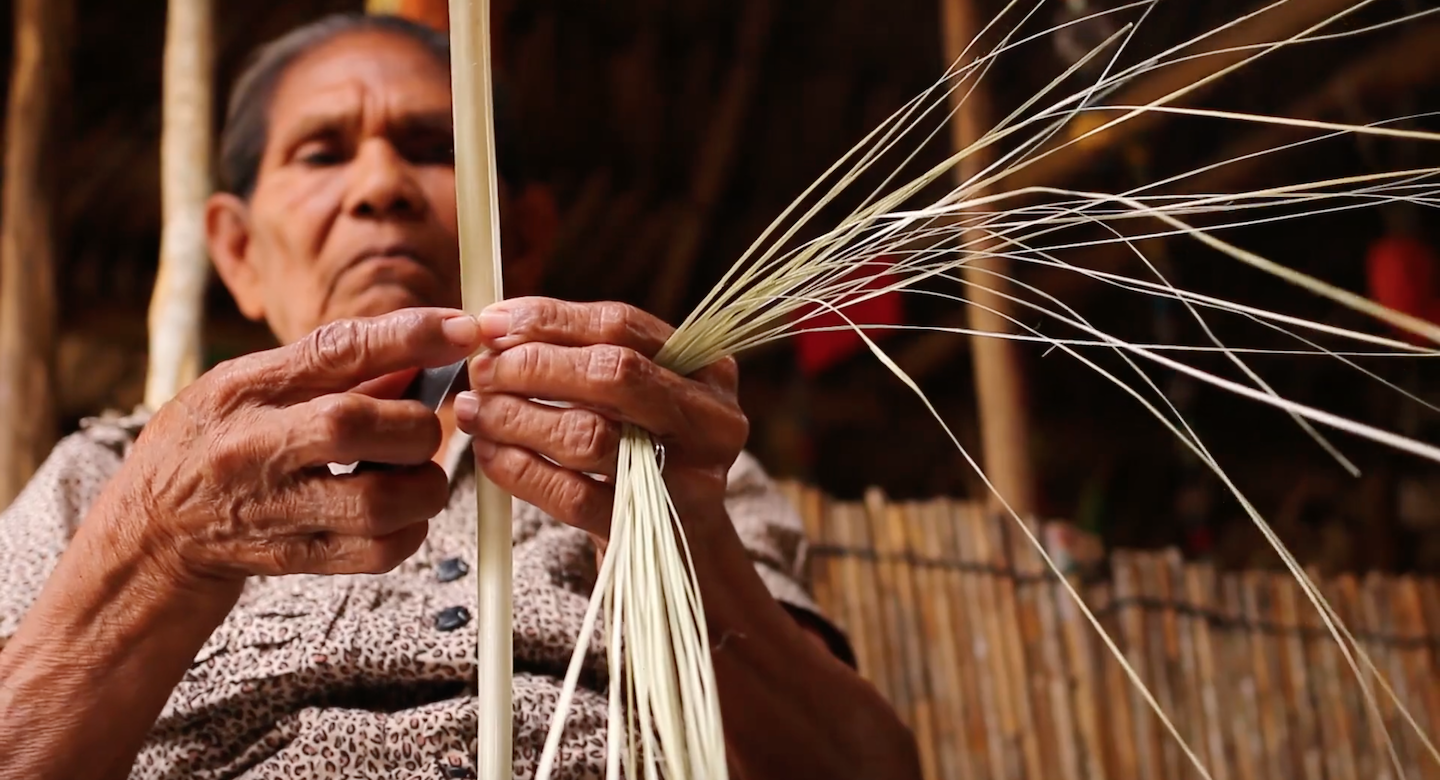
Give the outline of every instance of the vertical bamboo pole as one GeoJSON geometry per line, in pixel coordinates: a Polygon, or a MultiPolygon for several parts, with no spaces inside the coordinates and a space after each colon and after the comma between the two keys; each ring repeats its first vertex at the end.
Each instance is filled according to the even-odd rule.
{"type": "Polygon", "coordinates": [[[829,550],[834,603],[833,613],[850,640],[860,673],[868,679],[872,672],[865,640],[862,609],[860,603],[857,567],[853,551],[847,548],[848,529],[842,504],[836,501],[827,501],[824,505],[824,516],[821,522],[821,534],[818,538],[829,550]]]}
{"type": "Polygon", "coordinates": [[[894,560],[895,589],[898,624],[902,637],[897,658],[903,665],[902,671],[912,703],[917,740],[921,742],[922,764],[926,778],[940,778],[936,723],[938,707],[931,674],[927,668],[927,648],[934,647],[933,640],[926,636],[923,601],[919,582],[926,573],[923,567],[916,565],[916,552],[909,538],[906,527],[908,517],[919,511],[918,505],[886,502],[873,515],[878,538],[884,539],[883,545],[877,540],[877,552],[894,560]]]}
{"type": "Polygon", "coordinates": [[[946,577],[950,595],[951,622],[955,632],[954,638],[956,663],[954,669],[960,686],[957,696],[960,707],[957,720],[961,723],[961,761],[964,768],[960,780],[991,777],[986,714],[991,711],[984,681],[989,680],[984,663],[983,634],[976,629],[978,604],[974,597],[977,574],[969,565],[972,561],[965,554],[966,546],[956,525],[969,519],[971,513],[969,504],[945,502],[938,510],[935,520],[939,555],[955,565],[947,567],[946,577]]]}
{"type": "MultiPolygon", "coordinates": [[[[1170,585],[1163,573],[1162,553],[1136,552],[1135,559],[1140,595],[1158,604],[1160,608],[1143,610],[1148,658],[1152,678],[1150,688],[1162,711],[1174,721],[1183,736],[1185,727],[1182,710],[1177,705],[1173,680],[1174,661],[1178,656],[1174,603],[1170,593],[1170,585]]],[[[1163,778],[1181,777],[1183,757],[1173,736],[1163,729],[1157,731],[1159,750],[1163,778]]]]}
{"type": "MultiPolygon", "coordinates": [[[[1156,683],[1156,672],[1152,667],[1147,648],[1146,614],[1140,603],[1144,594],[1138,559],[1139,552],[1116,551],[1111,560],[1113,570],[1115,600],[1121,603],[1118,619],[1121,631],[1121,646],[1128,661],[1149,688],[1154,691],[1156,683]]],[[[1140,693],[1132,684],[1126,686],[1132,712],[1133,742],[1135,746],[1133,763],[1140,771],[1125,776],[1151,780],[1163,779],[1160,751],[1157,747],[1161,739],[1158,721],[1140,693]]]]}
{"type": "Polygon", "coordinates": [[[211,0],[170,0],[168,5],[164,65],[161,171],[163,220],[159,269],[149,311],[149,351],[144,404],[155,410],[197,377],[201,370],[204,295],[209,273],[204,226],[204,207],[211,190],[211,143],[213,50],[213,8],[211,0]]]}
{"type": "Polygon", "coordinates": [[[1253,670],[1251,642],[1258,634],[1252,635],[1250,625],[1245,616],[1243,585],[1239,574],[1223,574],[1220,579],[1219,595],[1226,635],[1226,678],[1232,681],[1232,701],[1236,705],[1232,710],[1232,733],[1236,746],[1236,777],[1240,780],[1255,780],[1268,776],[1264,763],[1262,749],[1264,732],[1260,725],[1261,721],[1258,700],[1258,684],[1253,670]]]}
{"type": "MultiPolygon", "coordinates": [[[[1083,618],[1074,601],[1057,586],[1054,590],[1056,613],[1061,626],[1065,652],[1074,686],[1072,697],[1076,727],[1081,745],[1080,774],[1088,780],[1108,780],[1107,764],[1111,772],[1115,763],[1106,759],[1114,752],[1106,750],[1110,735],[1129,732],[1121,726],[1109,727],[1108,722],[1115,722],[1101,703],[1105,698],[1102,664],[1093,651],[1096,644],[1096,632],[1083,618]]],[[[1085,586],[1078,574],[1068,574],[1067,579],[1098,615],[1102,614],[1098,588],[1085,586]]],[[[1118,701],[1113,708],[1118,709],[1118,701]]]]}
{"type": "MultiPolygon", "coordinates": [[[[475,315],[503,295],[491,75],[490,0],[450,0],[452,78],[456,147],[455,162],[463,306],[475,315]]],[[[477,701],[478,711],[477,772],[480,778],[509,778],[512,774],[512,669],[513,663],[511,595],[512,513],[510,496],[477,473],[477,632],[477,701]]]]}
{"type": "Polygon", "coordinates": [[[55,259],[51,233],[52,207],[42,168],[51,131],[55,92],[62,69],[62,28],[72,6],[64,0],[18,0],[13,4],[14,52],[6,118],[3,199],[0,220],[0,508],[9,505],[47,455],[55,436],[55,394],[52,384],[56,323],[55,259]]]}
{"type": "MultiPolygon", "coordinates": [[[[1326,631],[1318,610],[1304,603],[1301,613],[1311,649],[1311,666],[1320,685],[1318,710],[1321,717],[1323,729],[1321,737],[1326,748],[1326,777],[1332,780],[1357,780],[1354,746],[1357,736],[1351,728],[1344,687],[1355,680],[1349,676],[1349,669],[1340,658],[1339,646],[1326,631]]],[[[1339,605],[1332,582],[1323,580],[1317,570],[1309,570],[1309,575],[1321,587],[1324,597],[1333,605],[1339,605]]]]}
{"type": "MultiPolygon", "coordinates": [[[[971,339],[983,456],[981,461],[997,491],[1022,516],[1034,514],[1037,506],[1029,447],[1029,425],[1025,410],[1022,368],[1018,351],[1011,341],[979,334],[971,339]]],[[[962,268],[972,306],[968,307],[969,326],[976,331],[994,333],[1010,331],[1011,325],[1002,315],[1010,311],[1009,301],[1002,296],[1009,263],[1001,258],[970,259],[962,268]]],[[[952,92],[952,100],[961,100],[951,124],[953,146],[964,150],[981,137],[990,120],[987,94],[982,83],[971,90],[962,89],[952,92]]],[[[974,0],[942,0],[945,55],[949,62],[957,61],[980,30],[979,11],[974,0]]],[[[967,181],[987,165],[991,156],[982,150],[969,156],[956,167],[959,182],[967,181]]],[[[987,242],[974,243],[979,252],[993,247],[987,242]]],[[[974,49],[966,56],[974,59],[974,49]]]]}
{"type": "Polygon", "coordinates": [[[1184,576],[1188,603],[1196,610],[1192,625],[1195,659],[1192,678],[1196,694],[1200,699],[1201,720],[1204,724],[1204,744],[1208,752],[1209,766],[1216,780],[1229,780],[1238,770],[1238,759],[1232,757],[1237,751],[1228,750],[1226,723],[1235,717],[1239,707],[1233,706],[1235,681],[1226,679],[1227,657],[1224,652],[1223,642],[1226,635],[1220,626],[1212,626],[1208,616],[1219,613],[1216,572],[1209,563],[1186,565],[1184,576]]]}
{"type": "Polygon", "coordinates": [[[961,640],[961,629],[952,621],[954,585],[958,585],[958,576],[953,565],[959,561],[947,555],[941,541],[941,525],[950,522],[947,501],[934,501],[918,506],[911,518],[911,546],[919,555],[934,558],[932,564],[919,568],[919,598],[927,623],[927,659],[937,706],[936,729],[941,751],[941,776],[953,780],[969,780],[974,776],[964,751],[964,697],[958,644],[961,640]]]}
{"type": "Polygon", "coordinates": [[[965,602],[970,607],[964,611],[969,620],[979,705],[985,737],[985,759],[989,772],[985,776],[999,778],[1021,777],[1023,771],[1009,746],[1010,734],[1017,729],[1006,682],[1007,672],[1003,657],[1004,649],[999,622],[995,582],[997,575],[983,541],[984,512],[978,505],[966,503],[957,507],[953,530],[957,547],[957,558],[967,569],[964,577],[966,585],[965,602]]]}

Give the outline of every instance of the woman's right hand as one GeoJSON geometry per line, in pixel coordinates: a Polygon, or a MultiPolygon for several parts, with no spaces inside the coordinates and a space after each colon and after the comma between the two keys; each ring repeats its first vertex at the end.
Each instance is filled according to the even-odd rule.
{"type": "Polygon", "coordinates": [[[0,655],[0,778],[125,777],[150,727],[208,637],[233,608],[247,575],[378,572],[394,567],[418,548],[434,515],[448,498],[445,474],[431,459],[442,438],[437,416],[417,401],[389,400],[417,368],[451,364],[476,350],[480,337],[475,319],[454,310],[411,309],[376,318],[332,323],[294,344],[237,359],[210,371],[155,413],[122,466],[94,503],[37,599],[0,655]],[[336,478],[326,465],[364,460],[392,463],[399,467],[336,478]]]}
{"type": "Polygon", "coordinates": [[[375,318],[333,322],[290,345],[235,359],[207,373],[158,410],[146,426],[125,463],[100,498],[100,521],[119,525],[109,530],[139,545],[183,583],[217,582],[237,584],[249,575],[376,573],[390,570],[416,551],[427,533],[428,522],[448,500],[447,477],[432,459],[442,440],[438,416],[419,402],[383,398],[417,369],[445,365],[470,355],[481,342],[474,318],[450,309],[410,309],[375,318]],[[395,464],[396,468],[335,477],[326,466],[361,461],[395,464]]]}

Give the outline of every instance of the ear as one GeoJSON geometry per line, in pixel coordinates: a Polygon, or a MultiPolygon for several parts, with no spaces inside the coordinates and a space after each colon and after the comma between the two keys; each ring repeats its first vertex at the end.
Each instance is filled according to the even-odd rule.
{"type": "Polygon", "coordinates": [[[260,274],[248,252],[251,245],[251,238],[247,203],[231,193],[214,193],[207,199],[205,217],[206,237],[210,256],[218,274],[234,298],[242,314],[251,320],[262,321],[265,315],[260,274]]]}
{"type": "Polygon", "coordinates": [[[535,295],[541,293],[546,269],[559,223],[558,210],[548,188],[533,184],[528,186],[510,204],[514,218],[506,221],[518,239],[514,244],[516,256],[506,258],[505,269],[507,288],[513,289],[517,295],[535,295]]]}

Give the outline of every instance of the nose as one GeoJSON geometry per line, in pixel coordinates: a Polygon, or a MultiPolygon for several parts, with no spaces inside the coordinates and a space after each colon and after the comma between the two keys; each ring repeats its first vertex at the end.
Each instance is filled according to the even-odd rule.
{"type": "Polygon", "coordinates": [[[414,179],[410,167],[393,146],[383,138],[367,139],[357,151],[353,166],[353,176],[346,209],[354,216],[371,219],[413,219],[423,214],[425,207],[423,192],[414,179]]]}

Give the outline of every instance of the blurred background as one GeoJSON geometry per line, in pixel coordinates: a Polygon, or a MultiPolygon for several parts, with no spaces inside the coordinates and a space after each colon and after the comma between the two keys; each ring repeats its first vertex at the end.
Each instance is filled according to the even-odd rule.
{"type": "MultiPolygon", "coordinates": [[[[778,213],[868,130],[940,77],[945,68],[943,0],[496,0],[500,66],[509,85],[530,196],[551,205],[554,221],[540,226],[550,255],[547,291],[555,297],[626,300],[677,323],[778,213]]],[[[74,1],[55,81],[56,109],[42,162],[51,200],[56,328],[52,347],[58,434],[73,430],[84,416],[140,404],[145,379],[146,313],[156,273],[161,226],[159,150],[165,3],[74,1]]],[[[1028,435],[1012,446],[1033,468],[1035,513],[1069,520],[1110,547],[1178,547],[1225,567],[1272,566],[1275,560],[1232,498],[1134,400],[1070,357],[1032,343],[1015,347],[1028,435]]],[[[1302,560],[1327,570],[1440,570],[1440,481],[1433,466],[1341,434],[1332,439],[1363,473],[1353,478],[1281,412],[1149,368],[1232,477],[1302,560]]],[[[742,355],[743,403],[754,425],[751,448],[773,472],[851,499],[875,485],[894,498],[981,496],[984,487],[913,393],[854,342],[809,338],[742,355]]],[[[1189,105],[1363,124],[1440,107],[1440,25],[1429,19],[1276,54],[1186,100],[1189,105]]],[[[1366,296],[1377,268],[1404,267],[1406,283],[1426,287],[1440,237],[1433,216],[1399,205],[1227,231],[1238,244],[1366,296]]],[[[1236,123],[1161,120],[1069,150],[1048,184],[1115,192],[1290,138],[1285,132],[1236,123]]],[[[1433,442],[1437,416],[1332,357],[1256,357],[1250,363],[1284,397],[1433,442]]],[[[1384,334],[1375,323],[1262,275],[1191,241],[1168,239],[1143,247],[1179,287],[1340,326],[1384,334]]],[[[1434,143],[1345,139],[1236,164],[1196,186],[1224,192],[1440,163],[1434,143]]],[[[1145,343],[1202,344],[1205,336],[1180,307],[1112,289],[1078,274],[1018,265],[1016,279],[1047,291],[1119,338],[1145,343]]],[[[972,344],[963,336],[895,332],[881,342],[921,385],[968,449],[981,453],[972,344]]],[[[216,128],[229,84],[253,47],[323,13],[364,10],[359,0],[216,0],[216,128]]],[[[1000,60],[986,82],[994,116],[1008,113],[1119,26],[1100,22],[1044,39],[1000,60]]],[[[1158,4],[1128,62],[1259,7],[1250,0],[1158,4]]],[[[210,285],[204,341],[208,363],[272,345],[268,332],[239,316],[220,283],[210,285]]],[[[1375,358],[1357,362],[1420,397],[1440,401],[1440,374],[1431,360],[1375,358]]],[[[1235,347],[1304,348],[1283,335],[1236,317],[1215,317],[1216,334],[1235,347]]],[[[1129,250],[1112,246],[1069,253],[1067,263],[1151,279],[1129,250]]],[[[955,307],[908,296],[886,315],[911,325],[955,320],[955,307]]],[[[1335,11],[1336,2],[1289,3],[1275,29],[1292,35],[1335,11]]],[[[1336,28],[1351,29],[1434,6],[1396,1],[1375,3],[1336,28]]],[[[1045,25],[1106,7],[1102,2],[1053,1],[1033,21],[1045,25]]],[[[919,149],[916,166],[942,160],[953,140],[943,129],[919,149]]],[[[16,8],[4,3],[0,62],[13,59],[16,8]]],[[[1239,374],[1216,355],[1187,360],[1228,377],[1239,374]]],[[[973,9],[988,19],[1003,3],[977,0],[973,9]]],[[[1035,327],[1063,335],[1035,314],[1035,327]]]]}

